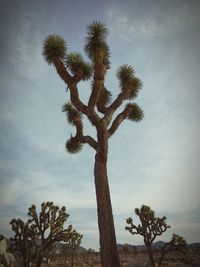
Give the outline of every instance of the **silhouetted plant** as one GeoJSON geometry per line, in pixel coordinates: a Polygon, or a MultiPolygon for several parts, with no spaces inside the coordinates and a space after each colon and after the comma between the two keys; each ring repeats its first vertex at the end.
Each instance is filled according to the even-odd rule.
{"type": "Polygon", "coordinates": [[[178,235],[174,234],[173,235],[170,241],[164,244],[164,245],[161,249],[161,253],[160,258],[158,263],[158,267],[162,266],[162,264],[165,254],[171,251],[180,251],[184,253],[186,252],[187,244],[186,240],[182,237],[178,235]]]}
{"type": "MultiPolygon", "coordinates": [[[[82,238],[83,238],[83,235],[80,235],[76,230],[72,230],[70,233],[70,235],[65,241],[66,243],[64,245],[67,253],[68,250],[70,250],[71,258],[71,267],[75,266],[74,265],[74,254],[76,250],[77,247],[80,246],[82,238]]],[[[65,257],[65,264],[66,262],[66,255],[65,257]]]]}
{"type": "Polygon", "coordinates": [[[68,228],[64,229],[64,224],[70,215],[66,213],[66,209],[63,205],[62,209],[52,203],[54,202],[43,202],[41,205],[41,211],[37,214],[36,206],[32,205],[29,209],[28,214],[29,218],[28,221],[32,234],[31,238],[36,248],[38,256],[37,258],[36,267],[40,267],[42,261],[43,255],[47,253],[47,252],[52,246],[55,242],[59,241],[63,241],[69,238],[72,228],[70,225],[68,228]]]}
{"type": "Polygon", "coordinates": [[[52,203],[54,202],[43,202],[41,205],[41,209],[38,213],[34,204],[28,210],[28,214],[29,219],[26,223],[19,219],[12,219],[10,223],[15,234],[14,238],[12,238],[14,249],[20,251],[22,255],[23,261],[23,267],[29,267],[30,261],[34,261],[36,263],[36,267],[40,267],[42,262],[43,257],[48,257],[48,255],[57,241],[65,241],[69,239],[72,232],[72,227],[70,224],[67,229],[63,227],[70,214],[66,214],[66,209],[63,205],[62,209],[52,203]]]}
{"type": "Polygon", "coordinates": [[[22,257],[22,261],[23,267],[29,267],[31,259],[31,255],[33,247],[33,244],[31,240],[31,234],[32,236],[31,230],[27,222],[25,223],[23,220],[19,219],[13,219],[10,221],[11,227],[12,229],[15,233],[14,237],[10,238],[11,242],[12,240],[11,247],[11,251],[16,251],[20,252],[22,257]]]}
{"type": "Polygon", "coordinates": [[[112,103],[111,98],[111,94],[104,84],[105,75],[110,67],[110,51],[106,39],[108,31],[104,24],[99,22],[93,22],[88,28],[88,34],[85,40],[85,52],[91,61],[87,63],[79,53],[68,53],[66,44],[62,37],[55,35],[48,36],[44,42],[43,51],[43,55],[48,64],[53,64],[61,78],[67,86],[71,102],[66,103],[63,107],[63,111],[66,112],[67,121],[76,127],[76,135],[71,137],[66,143],[66,148],[69,153],[78,153],[82,148],[83,144],[89,144],[96,152],[94,170],[96,193],[97,202],[98,222],[100,237],[100,249],[102,267],[120,267],[115,233],[107,172],[108,140],[116,131],[121,123],[126,119],[137,122],[143,119],[143,112],[136,103],[128,103],[123,107],[123,111],[115,115],[116,112],[126,100],[130,100],[136,98],[141,87],[141,82],[135,75],[133,67],[129,65],[124,65],[119,68],[117,72],[117,76],[119,80],[120,92],[116,99],[112,103]],[[91,92],[87,104],[83,103],[80,98],[77,86],[80,81],[84,81],[92,78],[91,87],[91,92]],[[83,119],[82,114],[86,116],[95,128],[97,136],[96,141],[93,137],[84,134],[83,119]]]}
{"type": "MultiPolygon", "coordinates": [[[[144,241],[145,246],[146,245],[149,257],[152,267],[155,267],[155,261],[153,253],[152,245],[157,236],[159,236],[163,234],[170,226],[166,224],[166,217],[158,218],[160,217],[155,217],[155,213],[149,206],[143,205],[140,209],[138,208],[135,209],[135,213],[139,218],[141,223],[137,227],[134,223],[133,225],[133,220],[130,216],[126,221],[129,226],[126,226],[125,229],[129,231],[132,235],[138,234],[142,236],[144,241]]],[[[181,237],[177,235],[174,234],[172,238],[169,242],[165,244],[161,250],[161,253],[159,261],[159,266],[161,266],[164,257],[167,252],[171,250],[171,249],[184,247],[186,245],[186,241],[181,237]]]]}

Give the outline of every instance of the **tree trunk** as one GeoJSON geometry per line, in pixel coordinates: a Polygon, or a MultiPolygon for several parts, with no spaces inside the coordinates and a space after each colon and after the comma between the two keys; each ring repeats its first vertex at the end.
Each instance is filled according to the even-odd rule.
{"type": "Polygon", "coordinates": [[[161,267],[165,254],[169,251],[167,251],[167,245],[168,247],[170,243],[171,242],[167,243],[162,247],[161,252],[160,258],[158,263],[158,267],[161,267]]]}
{"type": "Polygon", "coordinates": [[[97,132],[98,138],[97,151],[95,159],[95,165],[94,169],[95,183],[97,203],[98,222],[100,239],[100,251],[102,267],[118,267],[120,266],[118,253],[116,240],[112,210],[109,187],[107,173],[107,162],[108,140],[107,131],[105,127],[98,127],[97,132]]]}
{"type": "Polygon", "coordinates": [[[39,256],[36,263],[36,267],[41,267],[42,260],[42,256],[39,256]]]}
{"type": "Polygon", "coordinates": [[[149,256],[150,262],[152,267],[155,267],[155,263],[152,251],[151,247],[149,247],[147,246],[149,256]]]}
{"type": "Polygon", "coordinates": [[[71,257],[71,267],[75,266],[74,265],[74,248],[72,248],[71,257]]]}
{"type": "Polygon", "coordinates": [[[22,258],[23,261],[22,262],[23,267],[28,267],[28,260],[26,256],[26,254],[24,251],[22,258]]]}

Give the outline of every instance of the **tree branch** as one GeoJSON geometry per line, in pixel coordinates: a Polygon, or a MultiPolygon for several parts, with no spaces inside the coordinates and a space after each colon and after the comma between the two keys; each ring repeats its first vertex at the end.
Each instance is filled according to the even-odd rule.
{"type": "Polygon", "coordinates": [[[97,148],[97,144],[95,140],[90,136],[82,136],[81,141],[83,143],[87,143],[88,144],[96,150],[97,148]]]}
{"type": "Polygon", "coordinates": [[[79,97],[79,93],[78,95],[76,76],[72,77],[68,72],[65,67],[62,61],[58,58],[56,58],[53,63],[58,73],[64,82],[67,84],[70,91],[70,97],[71,101],[73,104],[77,109],[78,110],[87,116],[93,125],[97,125],[99,119],[96,113],[94,112],[89,112],[87,106],[83,104],[79,97]]]}
{"type": "Polygon", "coordinates": [[[104,87],[104,78],[106,70],[106,67],[104,66],[102,57],[99,55],[98,54],[95,58],[94,65],[94,76],[93,80],[94,80],[92,91],[88,102],[88,107],[91,113],[95,113],[95,111],[94,109],[96,104],[97,104],[101,91],[104,87]]]}
{"type": "Polygon", "coordinates": [[[62,79],[68,86],[70,90],[70,97],[72,102],[77,109],[83,113],[87,115],[87,106],[84,105],[81,101],[79,97],[79,96],[76,84],[74,77],[71,76],[66,69],[62,61],[58,58],[56,58],[53,63],[58,73],[62,79]]]}
{"type": "Polygon", "coordinates": [[[123,112],[119,113],[113,122],[109,130],[108,131],[108,137],[109,137],[114,134],[117,129],[122,122],[126,119],[130,112],[130,109],[126,107],[123,112]]]}
{"type": "Polygon", "coordinates": [[[75,139],[79,142],[83,143],[87,143],[88,144],[93,148],[96,150],[97,146],[97,144],[95,140],[90,136],[84,136],[83,133],[83,124],[81,119],[78,119],[74,121],[74,122],[76,129],[76,134],[74,138],[75,139]]]}
{"type": "Polygon", "coordinates": [[[111,105],[105,110],[105,115],[103,119],[109,124],[112,119],[114,112],[120,107],[124,100],[126,100],[126,94],[125,96],[124,92],[121,92],[111,105]]]}

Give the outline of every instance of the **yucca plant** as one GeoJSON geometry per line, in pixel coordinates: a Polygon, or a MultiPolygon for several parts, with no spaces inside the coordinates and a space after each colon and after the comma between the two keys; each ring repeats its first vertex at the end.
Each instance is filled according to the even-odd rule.
{"type": "MultiPolygon", "coordinates": [[[[157,236],[161,236],[165,231],[171,227],[166,223],[166,218],[165,216],[161,218],[157,217],[155,217],[155,212],[150,207],[146,205],[142,205],[141,209],[137,208],[135,210],[135,214],[139,217],[140,223],[139,225],[135,225],[132,218],[130,216],[126,221],[128,225],[124,228],[127,230],[133,235],[137,234],[142,236],[144,241],[144,243],[147,248],[147,250],[151,266],[154,267],[156,266],[154,253],[153,248],[153,243],[157,237],[157,236]]],[[[186,242],[184,238],[178,235],[174,234],[169,242],[165,243],[163,247],[161,247],[161,251],[160,256],[158,262],[158,266],[161,267],[165,254],[171,250],[177,249],[181,250],[186,247],[186,242]]]]}
{"type": "Polygon", "coordinates": [[[107,71],[110,67],[110,54],[107,38],[108,31],[104,23],[94,21],[88,28],[87,35],[85,39],[84,50],[91,63],[86,62],[80,54],[75,52],[70,53],[66,53],[66,45],[62,38],[56,35],[52,35],[48,36],[44,43],[43,50],[44,57],[49,64],[53,63],[58,73],[69,89],[70,97],[70,101],[63,106],[63,110],[66,114],[68,122],[76,127],[76,134],[69,139],[66,144],[66,148],[68,152],[73,153],[79,152],[85,143],[91,146],[96,151],[94,171],[98,217],[98,222],[100,238],[100,248],[102,267],[118,267],[120,266],[117,248],[113,217],[108,180],[107,171],[108,144],[109,138],[113,135],[124,120],[127,119],[137,122],[142,120],[144,114],[137,104],[133,103],[129,103],[125,105],[125,101],[137,97],[142,85],[141,81],[135,76],[135,72],[132,66],[128,65],[121,66],[117,72],[117,76],[119,80],[120,91],[116,99],[112,102],[111,98],[112,94],[106,87],[104,82],[107,71]],[[91,92],[87,104],[83,103],[79,97],[78,82],[83,81],[91,79],[91,92]],[[96,129],[96,139],[89,135],[85,135],[84,131],[82,115],[85,115],[96,129]],[[117,110],[123,105],[123,112],[116,114],[117,110]]]}

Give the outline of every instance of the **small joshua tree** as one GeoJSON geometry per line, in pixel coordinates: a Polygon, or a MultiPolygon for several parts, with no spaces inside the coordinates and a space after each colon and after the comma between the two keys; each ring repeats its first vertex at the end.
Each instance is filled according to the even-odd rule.
{"type": "MultiPolygon", "coordinates": [[[[66,250],[70,249],[71,255],[71,267],[75,266],[74,265],[74,254],[77,247],[80,246],[82,238],[83,238],[83,235],[80,235],[76,230],[72,230],[70,233],[69,237],[67,237],[66,244],[64,245],[66,249],[66,250]]],[[[66,254],[65,256],[65,264],[66,262],[66,254]]]]}
{"type": "Polygon", "coordinates": [[[41,210],[38,215],[35,205],[30,206],[28,214],[29,218],[28,222],[32,231],[32,235],[31,237],[34,244],[36,248],[38,255],[36,265],[36,267],[40,267],[41,265],[42,259],[48,249],[51,249],[53,244],[58,241],[62,241],[66,240],[70,236],[72,229],[71,225],[64,229],[64,224],[70,215],[66,213],[66,209],[63,205],[62,209],[52,203],[54,202],[43,202],[41,205],[41,210]]]}
{"type": "Polygon", "coordinates": [[[64,39],[57,35],[52,35],[48,36],[44,43],[43,50],[44,57],[48,64],[53,64],[61,78],[67,86],[71,102],[66,103],[63,107],[63,111],[66,112],[68,122],[76,127],[76,134],[69,139],[66,143],[66,148],[68,152],[73,153],[79,152],[84,144],[90,145],[95,151],[95,160],[94,171],[97,205],[99,233],[100,235],[100,250],[102,267],[118,267],[120,266],[115,233],[107,170],[108,146],[108,139],[115,133],[122,122],[126,119],[137,122],[143,119],[143,112],[136,103],[128,103],[123,107],[125,101],[136,98],[141,87],[141,82],[135,75],[133,67],[129,65],[124,65],[119,68],[117,74],[119,81],[121,91],[113,102],[111,100],[111,93],[105,86],[104,82],[106,73],[110,66],[110,54],[109,47],[106,40],[108,30],[103,23],[97,22],[93,22],[88,28],[88,34],[85,41],[85,52],[91,61],[87,63],[79,53],[68,53],[64,39]],[[87,104],[83,103],[79,97],[78,84],[81,81],[85,81],[92,78],[91,87],[91,92],[87,104]],[[84,134],[83,119],[85,115],[96,129],[96,138],[84,134]],[[124,110],[116,115],[116,111],[122,106],[124,110]]]}
{"type": "Polygon", "coordinates": [[[11,242],[12,240],[11,246],[11,250],[20,252],[20,253],[22,257],[22,261],[23,267],[29,267],[30,262],[31,260],[33,245],[31,239],[31,231],[27,222],[25,223],[23,220],[19,219],[13,219],[10,221],[11,227],[12,229],[15,233],[14,237],[10,238],[11,242]]]}
{"type": "Polygon", "coordinates": [[[54,202],[43,202],[41,205],[41,211],[37,213],[36,206],[32,205],[28,210],[28,214],[29,218],[25,224],[21,219],[12,219],[10,223],[12,225],[12,229],[15,233],[15,235],[12,239],[14,242],[15,249],[21,252],[23,259],[23,267],[29,267],[29,264],[32,258],[36,264],[36,267],[40,267],[42,262],[43,257],[44,257],[48,254],[48,250],[51,250],[57,241],[66,241],[69,237],[72,231],[72,226],[70,225],[64,230],[64,225],[66,221],[69,216],[70,215],[66,213],[66,209],[63,205],[62,209],[52,203],[54,202]]]}
{"type": "Polygon", "coordinates": [[[161,249],[161,253],[160,258],[158,263],[158,267],[161,267],[165,254],[171,251],[178,250],[184,253],[186,250],[187,243],[185,239],[179,235],[173,234],[173,235],[170,241],[166,243],[165,244],[161,249]]]}
{"type": "MultiPolygon", "coordinates": [[[[152,266],[153,267],[155,267],[155,261],[152,247],[153,243],[157,236],[159,236],[163,234],[170,226],[166,224],[165,219],[166,221],[166,217],[159,218],[159,217],[155,218],[155,213],[149,206],[143,205],[142,205],[141,209],[137,208],[135,210],[136,215],[139,216],[140,222],[142,223],[137,226],[133,224],[133,219],[129,217],[126,221],[129,226],[126,226],[125,229],[129,231],[132,235],[137,234],[141,235],[143,237],[145,245],[146,245],[149,257],[150,262],[152,266]]],[[[181,237],[177,235],[174,234],[171,240],[163,246],[161,254],[159,261],[159,266],[161,266],[164,256],[171,249],[179,246],[179,248],[185,244],[186,244],[185,240],[181,237]]]]}

